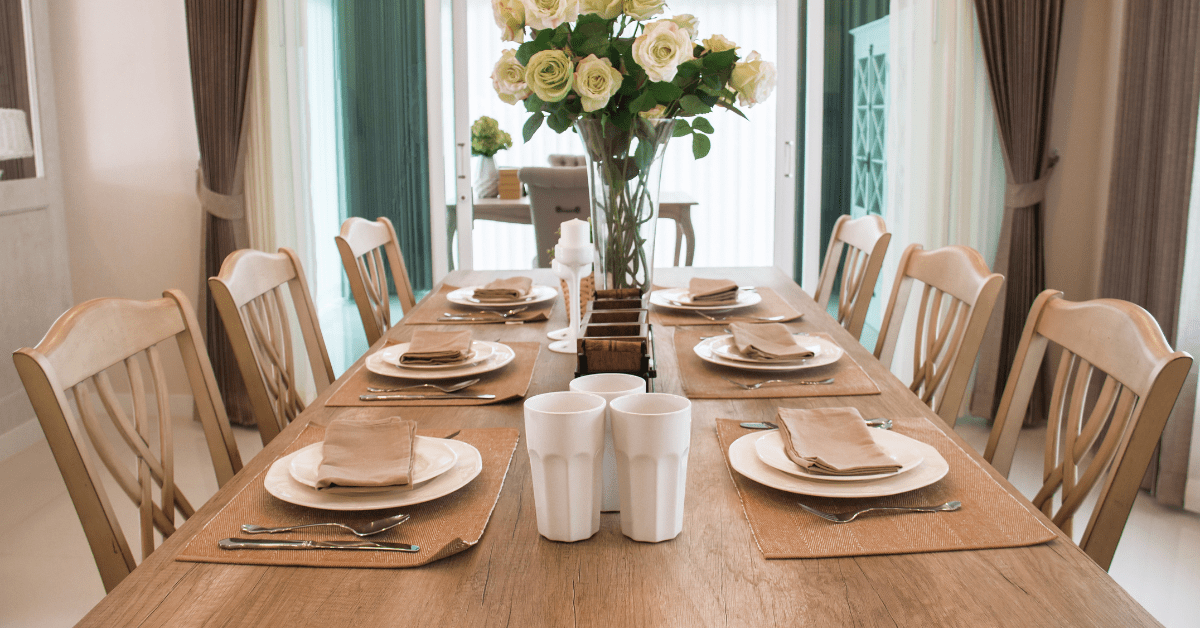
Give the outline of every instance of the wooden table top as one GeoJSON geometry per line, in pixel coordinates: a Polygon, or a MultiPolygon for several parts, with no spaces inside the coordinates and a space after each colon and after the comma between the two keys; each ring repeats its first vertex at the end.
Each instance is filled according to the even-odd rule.
{"type": "MultiPolygon", "coordinates": [[[[1137,602],[1066,537],[1027,548],[801,560],[766,560],[757,549],[714,433],[714,419],[770,411],[779,405],[775,399],[695,400],[683,533],[675,540],[657,544],[635,543],[621,535],[618,514],[604,514],[598,535],[573,545],[544,540],[537,532],[527,449],[519,443],[490,523],[477,547],[423,567],[398,570],[276,567],[181,562],[173,559],[185,542],[250,480],[267,467],[309,422],[326,423],[337,409],[322,407],[327,391],[82,621],[83,626],[221,625],[226,626],[637,626],[974,626],[1159,625],[1137,602]]],[[[785,400],[792,407],[855,406],[866,416],[936,416],[778,270],[763,268],[713,269],[656,269],[656,284],[682,286],[691,275],[730,277],[745,285],[770,286],[805,313],[805,327],[832,334],[879,384],[883,395],[785,400]]],[[[521,402],[491,406],[403,408],[425,428],[515,427],[524,432],[521,402]]],[[[567,389],[575,357],[542,350],[529,395],[567,389]]],[[[474,326],[477,339],[548,342],[545,332],[566,324],[561,306],[547,324],[474,326]]],[[[657,391],[682,394],[670,332],[656,334],[658,368],[657,391]]],[[[446,280],[458,286],[485,283],[494,273],[456,271],[446,280]]],[[[548,271],[531,271],[538,283],[558,283],[548,271]]],[[[947,429],[953,440],[973,455],[972,448],[947,429]]]]}

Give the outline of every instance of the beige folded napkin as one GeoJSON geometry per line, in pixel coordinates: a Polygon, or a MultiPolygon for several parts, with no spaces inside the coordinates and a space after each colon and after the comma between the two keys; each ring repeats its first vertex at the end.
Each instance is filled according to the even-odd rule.
{"type": "Polygon", "coordinates": [[[845,476],[893,473],[901,468],[893,456],[877,445],[858,410],[852,408],[793,409],[780,407],[777,417],[785,452],[789,459],[813,474],[845,476]]]}
{"type": "Polygon", "coordinates": [[[815,353],[811,350],[798,344],[791,332],[781,323],[732,323],[730,327],[734,345],[740,354],[750,359],[766,361],[780,361],[797,360],[814,357],[815,353]]]}
{"type": "Polygon", "coordinates": [[[475,289],[474,294],[475,299],[482,302],[507,302],[523,298],[529,295],[532,287],[532,279],[524,276],[519,276],[495,280],[481,287],[475,289]]]}
{"type": "Polygon", "coordinates": [[[385,418],[346,417],[333,419],[326,429],[322,458],[317,471],[317,489],[329,489],[340,487],[360,487],[411,486],[414,464],[415,422],[394,416],[385,418]]]}
{"type": "Polygon", "coordinates": [[[736,302],[738,294],[738,285],[733,281],[722,279],[714,279],[694,278],[689,281],[689,294],[693,303],[704,304],[716,304],[728,302],[736,302]]]}
{"type": "Polygon", "coordinates": [[[469,330],[453,331],[441,331],[419,330],[414,332],[408,348],[401,356],[399,362],[400,366],[413,365],[425,365],[450,364],[463,361],[471,355],[472,334],[469,330]]]}

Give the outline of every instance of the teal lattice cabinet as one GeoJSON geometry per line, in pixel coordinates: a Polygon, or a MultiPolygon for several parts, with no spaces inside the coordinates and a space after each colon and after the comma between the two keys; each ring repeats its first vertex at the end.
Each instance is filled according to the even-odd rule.
{"type": "Polygon", "coordinates": [[[850,30],[854,43],[851,184],[851,215],[856,218],[868,214],[883,215],[886,177],[886,140],[888,60],[889,35],[888,16],[850,30]]]}

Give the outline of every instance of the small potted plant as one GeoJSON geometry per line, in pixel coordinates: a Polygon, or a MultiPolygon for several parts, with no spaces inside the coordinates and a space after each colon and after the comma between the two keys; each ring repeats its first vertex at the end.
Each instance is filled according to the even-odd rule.
{"type": "Polygon", "coordinates": [[[500,128],[496,120],[487,116],[481,116],[471,126],[471,141],[472,155],[482,156],[476,183],[477,195],[481,198],[498,197],[499,185],[499,173],[494,160],[494,155],[501,150],[512,148],[512,137],[500,128]]]}

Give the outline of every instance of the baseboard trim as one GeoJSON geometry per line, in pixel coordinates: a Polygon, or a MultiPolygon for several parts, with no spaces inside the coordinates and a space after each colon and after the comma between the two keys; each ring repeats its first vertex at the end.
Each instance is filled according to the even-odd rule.
{"type": "Polygon", "coordinates": [[[45,441],[44,434],[36,418],[31,419],[12,429],[0,435],[0,462],[4,461],[21,452],[40,441],[45,441]]]}

